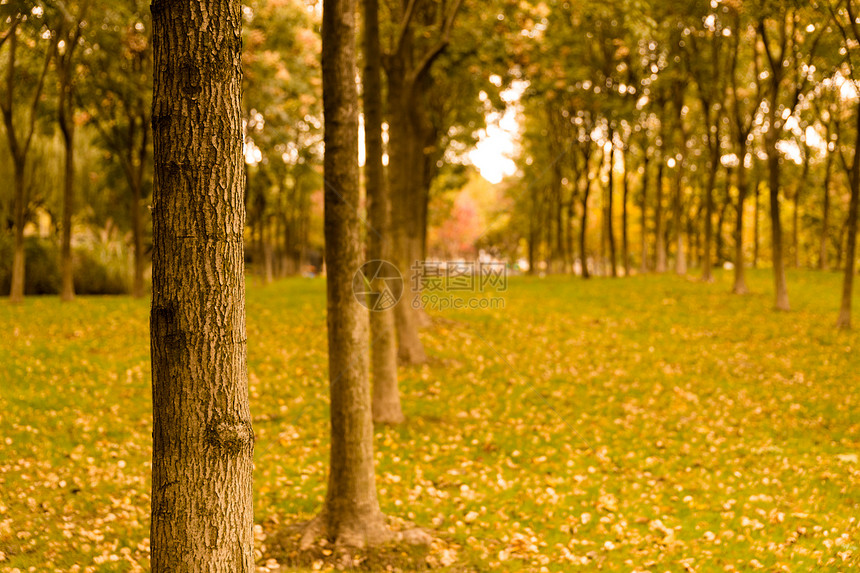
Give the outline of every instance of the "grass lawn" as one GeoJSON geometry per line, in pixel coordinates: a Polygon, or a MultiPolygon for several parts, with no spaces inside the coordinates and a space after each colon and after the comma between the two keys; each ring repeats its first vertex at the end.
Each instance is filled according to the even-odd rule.
{"type": "MultiPolygon", "coordinates": [[[[772,282],[767,270],[751,273],[752,296],[729,296],[730,273],[719,272],[715,284],[702,284],[667,275],[585,281],[563,277],[510,279],[503,309],[435,312],[433,326],[422,334],[432,361],[424,367],[401,370],[405,426],[376,429],[378,491],[385,513],[430,528],[439,539],[426,558],[441,571],[731,571],[844,571],[860,564],[860,335],[834,331],[842,277],[805,271],[788,275],[793,312],[772,312],[772,282]]],[[[147,300],[84,297],[67,306],[52,298],[30,298],[23,306],[0,305],[0,571],[147,571],[151,420],[147,300]]],[[[327,370],[323,280],[293,279],[263,287],[249,281],[247,308],[250,388],[256,435],[255,503],[262,565],[271,554],[275,530],[314,516],[325,494],[327,458],[327,370]]]]}

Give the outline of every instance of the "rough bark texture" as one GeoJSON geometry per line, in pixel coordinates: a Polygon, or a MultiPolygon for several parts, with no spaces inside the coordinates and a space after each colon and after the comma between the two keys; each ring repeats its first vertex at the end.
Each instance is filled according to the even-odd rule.
{"type": "Polygon", "coordinates": [[[847,225],[846,261],[843,283],[843,289],[841,306],[837,324],[839,329],[851,329],[851,323],[853,286],[855,270],[858,217],[858,204],[860,204],[860,104],[856,111],[856,136],[854,154],[850,176],[851,193],[847,225]]]}
{"type": "Polygon", "coordinates": [[[153,111],[155,186],[153,201],[153,290],[151,320],[153,388],[153,434],[151,555],[153,572],[253,572],[252,466],[254,441],[248,399],[244,297],[243,227],[244,223],[241,100],[241,6],[237,0],[177,1],[157,0],[152,6],[155,73],[153,111]]]}
{"type": "MultiPolygon", "coordinates": [[[[389,260],[391,251],[390,244],[390,229],[391,205],[383,170],[381,56],[379,34],[378,0],[364,0],[364,117],[366,154],[365,175],[369,219],[368,240],[368,260],[389,260]]],[[[404,420],[400,400],[397,367],[397,343],[393,309],[371,312],[370,318],[371,344],[371,363],[373,378],[372,405],[373,421],[380,423],[398,424],[404,420]]],[[[408,300],[399,304],[408,304],[408,300]]]]}
{"type": "Polygon", "coordinates": [[[330,469],[326,499],[322,512],[308,525],[301,543],[306,547],[318,536],[330,538],[340,545],[361,546],[385,540],[390,536],[378,503],[375,483],[370,389],[368,377],[368,312],[355,300],[352,290],[352,277],[363,261],[360,220],[356,208],[359,203],[359,178],[357,154],[358,128],[358,100],[355,81],[355,0],[324,0],[322,31],[323,108],[325,121],[324,193],[327,279],[327,323],[328,327],[331,429],[330,469]]]}

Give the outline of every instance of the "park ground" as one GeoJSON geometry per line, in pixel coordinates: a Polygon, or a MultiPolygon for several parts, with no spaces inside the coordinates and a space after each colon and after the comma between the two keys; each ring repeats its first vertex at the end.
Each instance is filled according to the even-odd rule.
{"type": "MultiPolygon", "coordinates": [[[[396,528],[409,521],[431,530],[437,541],[419,557],[423,567],[446,571],[786,571],[845,571],[860,565],[860,335],[834,331],[841,281],[837,273],[794,272],[788,276],[793,312],[773,312],[771,274],[764,270],[751,272],[751,296],[728,295],[731,277],[723,271],[711,285],[672,276],[646,276],[627,279],[510,278],[502,309],[436,312],[423,336],[431,359],[427,366],[401,369],[405,425],[377,428],[375,441],[380,502],[396,528]]],[[[34,296],[22,306],[0,306],[0,571],[147,571],[151,430],[148,301],[122,297],[80,298],[73,305],[34,296]]],[[[263,287],[250,280],[247,296],[249,378],[256,436],[255,504],[260,565],[292,562],[283,528],[313,517],[324,498],[328,450],[325,291],[322,279],[291,279],[263,287]]],[[[307,569],[328,567],[325,562],[310,560],[307,569]]]]}

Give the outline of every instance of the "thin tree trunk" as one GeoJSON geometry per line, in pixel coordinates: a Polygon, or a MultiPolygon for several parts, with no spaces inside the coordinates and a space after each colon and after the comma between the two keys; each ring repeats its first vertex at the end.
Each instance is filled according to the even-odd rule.
{"type": "Polygon", "coordinates": [[[779,200],[780,168],[779,164],[780,160],[779,153],[775,146],[776,141],[771,141],[765,146],[768,157],[771,228],[773,266],[775,291],[775,306],[777,310],[788,311],[790,307],[787,289],[783,249],[783,240],[779,200]]]}
{"type": "Polygon", "coordinates": [[[713,196],[716,183],[716,177],[719,166],[719,140],[712,144],[712,149],[710,163],[710,168],[706,185],[705,202],[704,233],[704,250],[702,254],[702,280],[706,282],[711,282],[714,280],[712,272],[713,250],[713,220],[714,200],[713,196]]]}
{"type": "Polygon", "coordinates": [[[850,176],[851,194],[849,206],[847,229],[846,259],[841,306],[837,324],[838,329],[851,329],[853,286],[856,261],[856,257],[858,206],[860,202],[860,104],[858,104],[856,112],[856,123],[855,130],[856,136],[854,154],[850,176]]]}
{"type": "MultiPolygon", "coordinates": [[[[363,83],[365,144],[366,150],[365,173],[369,221],[367,235],[369,260],[389,261],[390,253],[390,230],[391,206],[383,169],[381,59],[379,33],[378,0],[364,0],[364,74],[363,83]]],[[[371,365],[373,378],[372,405],[373,421],[379,423],[398,424],[404,421],[398,385],[396,332],[393,309],[381,308],[370,313],[371,351],[371,365]]],[[[399,301],[403,305],[409,301],[399,301]]]]}
{"type": "Polygon", "coordinates": [[[412,256],[413,236],[417,234],[413,214],[415,207],[412,192],[416,176],[409,171],[416,165],[412,158],[421,146],[417,144],[409,108],[409,83],[401,57],[392,57],[388,68],[389,150],[389,170],[392,205],[392,217],[393,259],[407,282],[404,291],[405,299],[394,307],[398,344],[398,357],[403,364],[415,365],[426,362],[427,357],[418,332],[418,316],[412,304],[420,305],[420,270],[412,256]]]}
{"type": "Polygon", "coordinates": [[[251,424],[247,384],[243,239],[244,218],[241,95],[241,4],[235,0],[213,0],[205,2],[155,0],[152,8],[155,73],[153,111],[156,186],[153,201],[153,292],[151,318],[153,397],[153,429],[151,563],[153,573],[182,571],[248,573],[254,571],[252,481],[254,436],[251,424]]]}
{"type": "Polygon", "coordinates": [[[608,160],[609,164],[609,169],[607,190],[608,194],[606,208],[605,212],[606,222],[605,226],[609,252],[610,275],[614,278],[617,277],[616,250],[613,220],[613,204],[615,180],[614,173],[615,147],[613,141],[614,132],[610,129],[609,137],[612,144],[608,160]]]}
{"type": "Polygon", "coordinates": [[[630,271],[629,240],[628,229],[628,211],[629,189],[630,188],[629,181],[631,174],[628,170],[629,153],[625,153],[624,162],[625,167],[623,187],[622,222],[622,257],[625,277],[630,277],[630,271]]]}
{"type": "Polygon", "coordinates": [[[667,263],[663,216],[663,188],[664,158],[661,153],[657,172],[656,183],[655,216],[655,271],[659,273],[665,273],[667,269],[667,263]]]}
{"type": "Polygon", "coordinates": [[[24,229],[25,219],[24,215],[25,207],[25,200],[24,165],[18,166],[16,161],[14,177],[14,221],[15,227],[14,236],[13,259],[10,296],[9,301],[16,304],[24,301],[25,273],[24,229]]]}
{"type": "Polygon", "coordinates": [[[585,165],[586,165],[583,176],[584,186],[580,224],[580,231],[579,242],[581,257],[582,279],[590,279],[590,273],[588,267],[587,242],[588,214],[588,202],[590,191],[590,179],[588,173],[588,162],[586,158],[585,165]]]}
{"type": "Polygon", "coordinates": [[[359,203],[358,142],[358,100],[355,79],[355,0],[324,0],[322,30],[323,101],[325,122],[324,188],[327,283],[327,314],[329,357],[331,435],[330,468],[327,493],[322,511],[305,530],[301,544],[306,547],[319,536],[334,540],[337,545],[362,546],[383,541],[390,536],[377,500],[374,467],[373,428],[368,370],[368,311],[355,301],[352,289],[353,275],[363,262],[360,219],[356,210],[359,203]]]}
{"type": "Polygon", "coordinates": [[[640,218],[641,230],[640,235],[641,249],[640,272],[644,274],[649,271],[647,241],[647,207],[650,157],[647,151],[647,140],[646,145],[643,149],[644,154],[643,167],[643,173],[641,183],[641,191],[642,195],[640,209],[640,218]]]}
{"type": "Polygon", "coordinates": [[[755,205],[754,206],[754,229],[753,262],[752,264],[753,268],[758,268],[760,236],[760,191],[757,177],[753,184],[755,205]]]}
{"type": "Polygon", "coordinates": [[[746,282],[744,258],[744,210],[746,196],[748,192],[747,173],[747,169],[744,164],[744,158],[746,154],[745,144],[741,146],[740,162],[737,173],[738,200],[734,234],[735,242],[734,271],[734,278],[733,293],[741,295],[746,294],[749,292],[746,282]]]}
{"type": "Polygon", "coordinates": [[[829,151],[825,169],[825,177],[823,187],[823,202],[822,225],[820,240],[818,266],[820,270],[828,270],[829,266],[828,255],[828,244],[830,220],[830,186],[832,175],[832,165],[834,153],[829,151]]]}
{"type": "Polygon", "coordinates": [[[75,299],[73,265],[71,245],[72,218],[74,210],[74,179],[75,175],[74,154],[74,142],[75,128],[70,108],[71,87],[67,76],[68,72],[61,71],[59,114],[59,120],[64,146],[64,173],[62,219],[61,252],[61,285],[60,300],[67,302],[75,299]]]}
{"type": "Polygon", "coordinates": [[[682,163],[678,162],[674,180],[673,207],[673,225],[675,233],[676,243],[675,273],[679,275],[687,275],[687,259],[684,244],[683,221],[683,178],[682,163]]]}
{"type": "Polygon", "coordinates": [[[132,222],[132,236],[134,251],[134,272],[132,288],[132,295],[136,298],[140,298],[144,296],[144,277],[143,234],[142,197],[141,182],[136,180],[132,186],[133,195],[131,216],[132,222]]]}

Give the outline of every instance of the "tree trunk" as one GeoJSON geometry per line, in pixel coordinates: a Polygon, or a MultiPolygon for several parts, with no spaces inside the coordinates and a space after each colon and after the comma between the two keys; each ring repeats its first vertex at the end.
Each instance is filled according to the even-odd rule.
{"type": "Polygon", "coordinates": [[[743,232],[744,230],[744,209],[746,196],[748,192],[747,173],[747,169],[744,164],[744,158],[746,154],[745,144],[741,146],[740,162],[737,173],[738,200],[734,234],[735,242],[734,271],[734,283],[732,293],[742,295],[749,292],[746,282],[744,258],[743,232]]]}
{"type": "Polygon", "coordinates": [[[24,231],[25,218],[24,165],[16,160],[14,176],[14,222],[15,226],[14,237],[13,260],[10,295],[9,299],[11,303],[22,303],[24,299],[25,269],[24,231]]]}
{"type": "Polygon", "coordinates": [[[151,318],[153,397],[153,433],[151,563],[153,573],[182,571],[248,573],[254,570],[252,483],[254,437],[248,399],[244,297],[243,227],[244,223],[241,94],[241,4],[235,0],[213,0],[206,2],[156,0],[152,6],[154,60],[155,64],[153,115],[156,182],[153,203],[153,292],[151,318]]]}
{"type": "Polygon", "coordinates": [[[684,246],[683,219],[683,178],[682,163],[679,161],[677,165],[677,169],[674,180],[673,207],[673,225],[675,234],[676,244],[675,273],[679,275],[687,275],[687,261],[686,252],[684,246]]]}
{"type": "Polygon", "coordinates": [[[760,192],[758,179],[756,178],[753,185],[754,195],[754,234],[753,257],[753,262],[752,264],[753,268],[758,268],[760,237],[760,198],[759,196],[760,192]]]}
{"type": "Polygon", "coordinates": [[[590,179],[588,173],[588,163],[586,158],[586,165],[583,176],[584,186],[580,224],[580,230],[579,243],[581,258],[582,278],[586,279],[590,278],[590,273],[588,267],[587,242],[588,214],[588,200],[590,192],[590,179]]]}
{"type": "Polygon", "coordinates": [[[136,180],[132,186],[132,210],[131,214],[132,224],[132,237],[134,249],[134,272],[132,288],[132,295],[136,298],[140,298],[144,296],[144,269],[145,265],[143,251],[143,218],[141,210],[142,208],[142,182],[136,180]]]}
{"type": "Polygon", "coordinates": [[[644,149],[644,155],[643,174],[641,182],[641,189],[642,195],[640,211],[641,231],[640,235],[641,249],[640,272],[647,273],[649,268],[648,260],[647,239],[647,206],[649,175],[649,157],[646,146],[644,149]]]}
{"type": "Polygon", "coordinates": [[[59,120],[64,146],[64,172],[63,195],[61,248],[61,285],[60,300],[68,302],[75,299],[73,265],[71,244],[72,218],[74,210],[74,179],[75,175],[74,156],[74,141],[75,127],[70,108],[71,90],[67,73],[61,72],[59,111],[59,120]]]}
{"type": "Polygon", "coordinates": [[[713,196],[716,184],[716,176],[720,165],[719,158],[719,140],[711,144],[712,147],[709,172],[706,185],[705,202],[704,233],[704,247],[702,255],[702,280],[706,282],[711,282],[714,280],[712,272],[713,250],[713,222],[714,200],[713,196]]]}
{"type": "MultiPolygon", "coordinates": [[[[615,146],[613,142],[608,159],[609,165],[608,181],[607,190],[607,199],[605,213],[606,221],[605,226],[609,253],[610,277],[617,278],[616,251],[613,221],[613,203],[615,179],[614,174],[615,146]]],[[[612,143],[614,134],[612,130],[609,131],[610,144],[612,143]]]]}
{"type": "Polygon", "coordinates": [[[655,271],[659,273],[665,273],[667,269],[667,263],[663,216],[663,188],[664,158],[661,154],[657,172],[656,183],[655,216],[655,271]]]}
{"type": "Polygon", "coordinates": [[[409,87],[403,63],[398,57],[393,57],[388,71],[389,129],[389,167],[392,213],[393,259],[408,283],[404,289],[404,299],[394,307],[398,344],[398,357],[402,363],[412,365],[425,363],[427,357],[418,333],[418,316],[413,304],[420,308],[420,279],[413,248],[417,239],[418,229],[416,228],[414,183],[421,180],[411,170],[418,164],[414,157],[421,149],[415,132],[409,108],[409,87]]]}
{"type": "MultiPolygon", "coordinates": [[[[772,251],[775,293],[775,306],[777,310],[786,311],[790,310],[785,271],[783,248],[783,240],[779,200],[780,168],[779,164],[780,160],[779,152],[776,148],[776,143],[772,135],[766,145],[766,149],[769,171],[769,184],[772,251]]],[[[775,131],[775,128],[771,127],[771,131],[775,131]]]]}
{"type": "MultiPolygon", "coordinates": [[[[368,260],[388,260],[390,256],[390,229],[391,205],[383,169],[381,59],[379,33],[378,0],[364,0],[364,73],[363,84],[365,141],[366,153],[365,170],[369,223],[367,234],[368,246],[368,260]]],[[[373,420],[379,423],[398,424],[404,421],[398,387],[397,348],[394,311],[390,309],[380,309],[370,313],[371,351],[371,363],[373,378],[372,407],[373,420]]],[[[398,304],[408,304],[407,300],[398,304]]]]}
{"type": "Polygon", "coordinates": [[[829,192],[832,174],[832,165],[834,153],[829,151],[825,169],[825,177],[823,187],[823,202],[822,225],[820,240],[818,267],[821,270],[828,270],[829,266],[828,255],[828,244],[830,220],[830,194],[829,192]]]}
{"type": "Polygon", "coordinates": [[[625,153],[624,163],[625,167],[623,184],[622,225],[622,258],[624,270],[624,277],[630,277],[630,271],[629,240],[628,229],[628,211],[629,189],[630,188],[629,181],[631,175],[628,171],[628,164],[629,154],[625,153]]]}
{"type": "Polygon", "coordinates": [[[851,193],[849,207],[847,230],[846,259],[841,306],[837,324],[838,329],[851,329],[853,287],[856,259],[858,204],[860,200],[860,104],[858,104],[856,112],[856,134],[854,154],[850,176],[851,193]]]}
{"type": "Polygon", "coordinates": [[[361,222],[355,207],[359,204],[358,141],[358,102],[355,79],[355,0],[324,0],[322,28],[323,47],[322,56],[324,118],[325,238],[327,277],[327,323],[328,327],[331,431],[330,468],[327,493],[322,511],[309,525],[302,538],[302,545],[306,547],[319,535],[331,539],[338,545],[362,546],[383,541],[389,536],[378,502],[374,475],[373,428],[368,370],[368,312],[354,298],[352,287],[353,275],[362,264],[361,222]]]}

